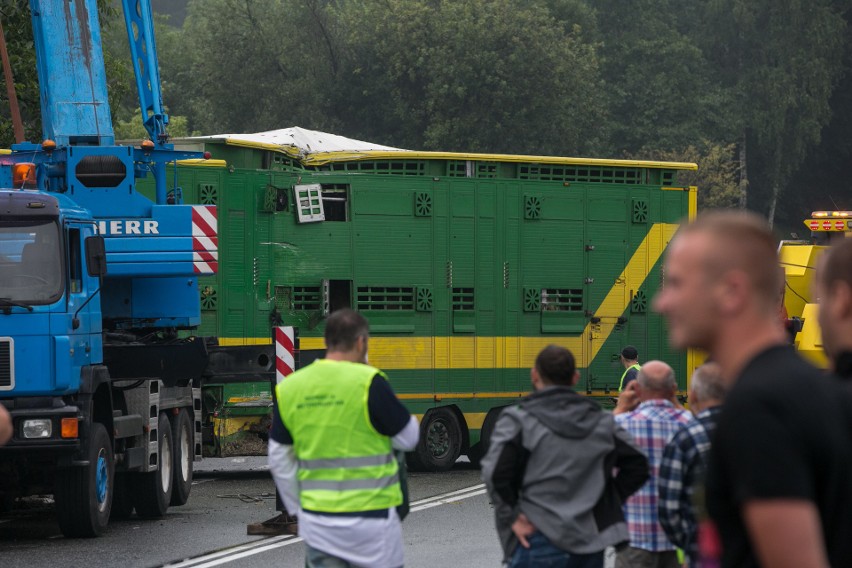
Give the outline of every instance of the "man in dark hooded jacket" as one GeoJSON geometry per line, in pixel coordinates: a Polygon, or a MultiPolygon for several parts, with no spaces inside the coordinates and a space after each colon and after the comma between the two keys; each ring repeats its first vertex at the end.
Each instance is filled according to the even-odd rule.
{"type": "Polygon", "coordinates": [[[629,542],[629,536],[622,510],[624,500],[643,485],[649,476],[648,461],[626,431],[616,425],[611,414],[603,411],[596,402],[579,395],[571,388],[579,378],[571,351],[551,344],[540,352],[531,371],[534,393],[502,412],[496,424],[488,453],[482,460],[482,475],[495,508],[496,524],[506,561],[513,567],[546,565],[568,568],[601,568],[605,548],[629,542]]]}

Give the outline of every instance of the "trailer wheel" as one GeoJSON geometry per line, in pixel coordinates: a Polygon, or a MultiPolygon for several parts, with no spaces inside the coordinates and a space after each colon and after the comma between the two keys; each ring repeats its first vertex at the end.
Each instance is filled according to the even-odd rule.
{"type": "Polygon", "coordinates": [[[427,413],[420,425],[420,439],[414,451],[408,454],[412,469],[430,471],[446,471],[450,469],[459,457],[461,449],[461,429],[458,418],[455,412],[448,408],[443,407],[434,409],[427,413]]]}
{"type": "Polygon", "coordinates": [[[490,440],[501,411],[505,407],[498,407],[490,410],[487,414],[480,431],[480,441],[470,448],[468,456],[472,464],[477,467],[481,466],[481,460],[486,454],[490,444],[490,440]]]}
{"type": "Polygon", "coordinates": [[[92,537],[99,536],[107,526],[109,520],[113,493],[114,457],[111,441],[104,426],[99,423],[92,423],[88,454],[89,465],[65,469],[57,473],[55,496],[57,517],[61,531],[67,537],[92,537]]]}
{"type": "Polygon", "coordinates": [[[190,494],[193,476],[194,451],[192,422],[186,409],[181,409],[178,414],[170,417],[173,438],[175,443],[173,473],[173,489],[170,504],[174,506],[184,505],[188,500],[190,494]]]}
{"type": "Polygon", "coordinates": [[[166,415],[161,412],[158,422],[158,470],[136,475],[137,486],[134,497],[134,504],[138,515],[143,518],[159,518],[165,515],[171,500],[173,488],[173,457],[174,447],[171,426],[166,415]]]}
{"type": "Polygon", "coordinates": [[[128,473],[116,473],[114,476],[114,485],[113,498],[110,519],[126,519],[130,517],[134,508],[131,491],[132,491],[132,479],[128,473]]]}

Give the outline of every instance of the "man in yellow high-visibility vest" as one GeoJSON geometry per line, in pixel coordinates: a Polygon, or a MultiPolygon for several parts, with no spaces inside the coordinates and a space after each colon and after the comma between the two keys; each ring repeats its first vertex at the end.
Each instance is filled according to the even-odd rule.
{"type": "Polygon", "coordinates": [[[637,349],[633,346],[628,345],[623,348],[620,354],[620,359],[625,369],[624,373],[622,374],[619,386],[619,392],[622,392],[627,385],[632,381],[636,379],[638,372],[641,367],[638,361],[639,357],[637,349]]]}
{"type": "Polygon", "coordinates": [[[274,412],[269,445],[270,468],[286,508],[298,516],[299,534],[306,542],[306,566],[314,566],[398,568],[403,565],[403,547],[400,521],[395,508],[403,502],[398,465],[393,450],[413,450],[419,440],[419,425],[393,393],[384,373],[367,364],[368,321],[354,310],[345,309],[334,312],[327,320],[325,330],[326,356],[291,374],[276,387],[277,408],[274,412]]]}

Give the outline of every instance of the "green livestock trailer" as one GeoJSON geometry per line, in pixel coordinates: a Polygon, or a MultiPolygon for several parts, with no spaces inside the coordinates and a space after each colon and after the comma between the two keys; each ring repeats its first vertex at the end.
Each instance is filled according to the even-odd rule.
{"type": "Polygon", "coordinates": [[[419,465],[432,470],[448,469],[461,454],[477,460],[499,409],[530,393],[529,370],[539,350],[550,343],[565,346],[575,354],[582,377],[576,389],[607,404],[616,393],[623,370],[617,357],[624,344],[636,345],[643,360],[661,359],[673,365],[683,391],[692,356],[669,349],[663,320],[649,306],[662,280],[662,255],[682,219],[695,215],[696,189],[678,185],[678,172],[698,168],[690,163],[410,151],[384,147],[321,133],[294,128],[252,135],[227,135],[177,141],[178,147],[211,151],[214,160],[180,163],[168,173],[184,203],[218,206],[218,274],[200,279],[203,323],[196,333],[208,338],[215,356],[203,389],[206,451],[215,455],[263,453],[271,405],[273,326],[286,325],[297,328],[300,366],[322,356],[324,320],[330,312],[348,306],[365,314],[371,324],[370,363],[386,371],[397,394],[421,422],[421,444],[411,457],[419,465]]]}

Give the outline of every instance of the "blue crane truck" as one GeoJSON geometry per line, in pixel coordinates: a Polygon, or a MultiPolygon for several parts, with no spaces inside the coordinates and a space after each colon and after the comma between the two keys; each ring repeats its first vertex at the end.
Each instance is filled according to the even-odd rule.
{"type": "Polygon", "coordinates": [[[54,494],[59,527],[67,537],[99,536],[113,515],[162,516],[170,505],[185,504],[190,491],[193,461],[201,458],[201,376],[210,359],[206,342],[187,333],[201,322],[197,276],[217,271],[216,207],[183,205],[179,189],[168,190],[165,165],[176,160],[206,158],[199,152],[176,152],[166,136],[167,115],[163,112],[149,0],[122,0],[143,118],[150,137],[138,147],[116,146],[111,122],[96,0],[30,0],[40,88],[43,141],[17,144],[0,158],[0,401],[13,417],[14,437],[0,452],[0,504],[24,495],[54,494]],[[136,180],[153,175],[157,195],[153,201],[137,192],[136,180]]]}

